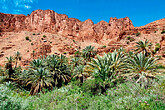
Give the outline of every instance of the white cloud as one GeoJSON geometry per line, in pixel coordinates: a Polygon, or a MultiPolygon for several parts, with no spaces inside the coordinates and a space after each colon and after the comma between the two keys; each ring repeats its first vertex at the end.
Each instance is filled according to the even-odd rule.
{"type": "Polygon", "coordinates": [[[20,14],[20,12],[23,12],[21,11],[31,9],[33,4],[38,2],[38,0],[0,0],[0,10],[2,10],[5,14],[6,12],[11,13],[16,13],[20,14]]]}
{"type": "Polygon", "coordinates": [[[23,6],[28,9],[30,9],[32,7],[28,5],[23,6]]]}

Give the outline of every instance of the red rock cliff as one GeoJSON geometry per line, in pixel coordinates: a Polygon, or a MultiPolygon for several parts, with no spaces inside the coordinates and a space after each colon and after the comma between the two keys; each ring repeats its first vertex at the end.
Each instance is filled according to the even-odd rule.
{"type": "Polygon", "coordinates": [[[0,13],[0,19],[1,31],[6,31],[4,32],[13,31],[29,31],[42,32],[59,33],[63,35],[64,36],[71,36],[77,39],[82,40],[92,40],[97,42],[98,41],[104,37],[108,38],[112,38],[118,36],[121,32],[125,30],[129,30],[134,27],[131,21],[128,17],[119,19],[115,18],[110,18],[110,19],[109,23],[108,23],[104,21],[100,21],[99,23],[95,24],[89,19],[83,22],[82,22],[77,19],[72,18],[68,18],[68,16],[63,14],[58,14],[55,12],[51,10],[35,10],[37,11],[33,11],[30,15],[26,16],[24,15],[20,15],[6,14],[0,13]]]}

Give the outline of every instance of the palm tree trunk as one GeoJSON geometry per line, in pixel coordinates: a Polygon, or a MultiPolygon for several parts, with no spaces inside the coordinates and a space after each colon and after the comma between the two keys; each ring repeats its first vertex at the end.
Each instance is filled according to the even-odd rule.
{"type": "Polygon", "coordinates": [[[16,59],[15,70],[17,66],[17,61],[16,59]]]}

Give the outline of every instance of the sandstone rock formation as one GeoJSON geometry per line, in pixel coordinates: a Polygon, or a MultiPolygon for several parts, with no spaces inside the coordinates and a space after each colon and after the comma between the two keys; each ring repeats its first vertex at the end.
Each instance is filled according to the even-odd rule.
{"type": "Polygon", "coordinates": [[[118,48],[123,47],[128,51],[133,50],[135,45],[137,41],[141,40],[145,40],[147,39],[153,43],[154,46],[157,42],[161,44],[160,54],[165,58],[165,36],[160,32],[165,29],[165,19],[158,20],[141,27],[134,27],[131,20],[127,17],[118,19],[116,18],[110,18],[109,22],[101,21],[96,24],[94,24],[92,20],[88,19],[83,22],[77,19],[73,18],[68,18],[68,16],[64,14],[59,14],[51,10],[37,10],[26,16],[24,15],[20,15],[8,14],[0,13],[0,47],[3,52],[0,52],[0,61],[5,59],[8,55],[12,55],[16,51],[20,51],[24,56],[24,60],[22,61],[22,65],[27,65],[30,60],[37,58],[43,55],[51,54],[55,54],[59,55],[60,54],[73,55],[75,51],[80,50],[90,45],[95,46],[95,47],[100,55],[104,53],[111,52],[118,48]],[[29,41],[25,40],[25,36],[29,36],[31,40],[29,41]],[[130,41],[126,38],[130,36],[135,40],[130,41]],[[136,37],[136,33],[141,33],[140,37],[136,37]],[[49,36],[44,39],[43,35],[49,36]]]}
{"type": "Polygon", "coordinates": [[[18,31],[22,30],[26,31],[43,32],[58,33],[64,36],[71,36],[76,39],[81,40],[90,40],[95,41],[97,42],[104,37],[108,38],[112,38],[117,36],[121,33],[120,32],[127,29],[128,30],[134,27],[131,21],[128,17],[119,19],[115,18],[110,18],[110,19],[109,23],[108,23],[104,21],[100,21],[99,23],[95,24],[89,19],[83,22],[82,22],[77,19],[72,18],[68,18],[68,16],[63,14],[58,14],[51,10],[35,10],[37,11],[33,11],[30,15],[27,16],[23,15],[18,15],[6,14],[0,13],[0,19],[1,31],[6,32],[14,31],[18,31]]]}
{"type": "Polygon", "coordinates": [[[36,46],[36,47],[31,54],[31,58],[36,59],[43,56],[47,56],[48,53],[51,53],[51,47],[53,46],[46,44],[41,44],[43,45],[36,46]]]}

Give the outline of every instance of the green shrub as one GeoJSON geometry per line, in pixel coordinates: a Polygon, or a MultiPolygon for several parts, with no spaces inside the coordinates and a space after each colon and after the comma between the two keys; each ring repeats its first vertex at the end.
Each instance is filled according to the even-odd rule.
{"type": "Polygon", "coordinates": [[[128,35],[127,40],[130,40],[131,36],[129,36],[128,35]]]}
{"type": "Polygon", "coordinates": [[[46,35],[43,35],[44,38],[46,38],[46,35]]]}
{"type": "Polygon", "coordinates": [[[85,81],[81,87],[82,91],[90,94],[93,95],[101,93],[101,87],[98,82],[98,81],[94,79],[90,79],[90,80],[85,81]]]}
{"type": "Polygon", "coordinates": [[[67,52],[65,52],[62,54],[67,54],[67,52]]]}
{"type": "Polygon", "coordinates": [[[105,45],[103,46],[102,47],[102,48],[106,48],[106,45],[105,45]]]}
{"type": "Polygon", "coordinates": [[[74,43],[77,43],[75,42],[77,41],[73,40],[74,43]]]}
{"type": "Polygon", "coordinates": [[[24,38],[27,40],[29,40],[29,37],[27,36],[24,38]]]}
{"type": "Polygon", "coordinates": [[[138,36],[142,33],[139,32],[135,34],[137,35],[135,36],[138,36]]]}
{"type": "Polygon", "coordinates": [[[131,42],[128,41],[125,43],[129,44],[131,42]]]}
{"type": "Polygon", "coordinates": [[[129,40],[131,42],[135,40],[133,37],[129,36],[128,35],[127,40],[129,40]]]}
{"type": "Polygon", "coordinates": [[[160,44],[158,43],[156,43],[155,49],[155,53],[157,50],[158,52],[160,48],[160,44]]]}
{"type": "Polygon", "coordinates": [[[163,34],[165,33],[165,30],[164,30],[160,33],[163,34]]]}
{"type": "Polygon", "coordinates": [[[0,110],[28,110],[29,102],[22,98],[17,95],[17,93],[15,93],[7,87],[8,86],[11,86],[11,83],[5,83],[8,85],[6,86],[5,84],[1,85],[3,84],[0,85],[0,110]]]}
{"type": "Polygon", "coordinates": [[[36,35],[34,32],[33,35],[36,35]]]}

